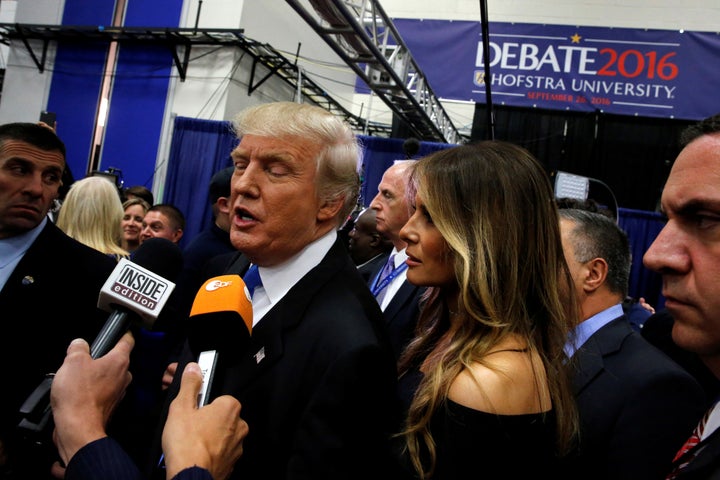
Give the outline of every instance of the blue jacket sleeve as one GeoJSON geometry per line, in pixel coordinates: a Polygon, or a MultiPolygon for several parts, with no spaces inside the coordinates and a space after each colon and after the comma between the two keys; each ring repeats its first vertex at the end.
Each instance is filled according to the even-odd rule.
{"type": "MultiPolygon", "coordinates": [[[[65,480],[87,480],[101,478],[105,480],[143,480],[139,470],[133,461],[117,442],[108,436],[90,443],[79,450],[73,457],[66,468],[65,480]]],[[[214,480],[206,469],[198,467],[190,467],[178,473],[172,480],[214,480]]]]}

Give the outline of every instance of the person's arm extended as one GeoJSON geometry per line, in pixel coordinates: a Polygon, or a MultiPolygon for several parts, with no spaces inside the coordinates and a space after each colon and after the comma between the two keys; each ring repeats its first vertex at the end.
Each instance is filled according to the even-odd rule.
{"type": "Polygon", "coordinates": [[[90,347],[84,339],[75,339],[70,343],[65,360],[53,379],[51,390],[51,403],[55,425],[53,439],[66,466],[78,450],[89,443],[107,436],[105,428],[112,413],[123,396],[132,376],[128,370],[130,353],[134,345],[132,334],[126,333],[113,349],[101,358],[93,359],[90,355],[90,347]]]}
{"type": "Polygon", "coordinates": [[[243,440],[248,432],[248,425],[240,416],[241,405],[234,397],[227,395],[219,397],[209,404],[198,408],[197,399],[202,383],[202,373],[197,363],[192,362],[187,365],[182,376],[180,391],[171,404],[163,432],[162,439],[167,478],[172,478],[187,468],[195,466],[207,469],[215,480],[227,478],[231,473],[235,463],[243,453],[243,440]]]}

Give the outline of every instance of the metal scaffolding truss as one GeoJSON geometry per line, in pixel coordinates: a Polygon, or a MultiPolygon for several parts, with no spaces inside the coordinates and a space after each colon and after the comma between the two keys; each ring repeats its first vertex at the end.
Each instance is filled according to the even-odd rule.
{"type": "Polygon", "coordinates": [[[270,77],[277,76],[289,85],[304,98],[344,119],[358,132],[390,138],[392,130],[390,125],[368,122],[361,117],[352,113],[331,97],[326,90],[302,72],[302,68],[267,44],[260,43],[243,36],[243,29],[166,28],[162,27],[124,27],[78,26],[0,23],[0,42],[10,45],[10,40],[20,40],[27,49],[39,71],[44,73],[49,41],[77,43],[117,42],[121,45],[158,45],[167,47],[171,52],[181,81],[185,80],[192,47],[196,45],[233,47],[242,49],[253,58],[248,91],[249,95],[270,77]],[[257,65],[262,65],[266,69],[260,73],[257,65]],[[37,44],[30,41],[40,41],[39,50],[37,44]]]}
{"type": "Polygon", "coordinates": [[[387,16],[377,0],[286,0],[300,15],[383,101],[423,140],[433,140],[448,143],[461,143],[461,136],[449,117],[391,21],[387,16]]]}

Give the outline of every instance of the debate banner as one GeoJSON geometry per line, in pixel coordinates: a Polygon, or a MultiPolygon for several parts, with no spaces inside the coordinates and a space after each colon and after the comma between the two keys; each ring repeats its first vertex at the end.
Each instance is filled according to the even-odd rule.
{"type": "Polygon", "coordinates": [[[698,120],[717,113],[720,107],[715,99],[720,76],[720,37],[717,33],[491,22],[489,26],[489,49],[490,79],[485,78],[481,24],[477,22],[449,20],[393,19],[395,27],[438,98],[486,103],[486,84],[489,82],[492,104],[580,111],[601,111],[615,114],[698,120]]]}

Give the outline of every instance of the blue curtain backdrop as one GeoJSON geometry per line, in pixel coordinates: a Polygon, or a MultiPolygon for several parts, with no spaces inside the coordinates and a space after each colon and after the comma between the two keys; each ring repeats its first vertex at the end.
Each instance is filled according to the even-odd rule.
{"type": "MultiPolygon", "coordinates": [[[[361,202],[366,208],[377,193],[377,187],[386,169],[396,160],[407,158],[403,149],[404,139],[392,139],[360,135],[359,139],[363,149],[362,171],[361,202]]],[[[420,149],[412,158],[419,158],[439,150],[446,149],[454,145],[434,142],[420,142],[420,149]]]]}
{"type": "Polygon", "coordinates": [[[629,294],[635,298],[644,297],[657,311],[664,306],[664,298],[661,293],[662,287],[662,281],[660,275],[644,267],[642,263],[642,258],[665,224],[664,216],[656,212],[619,208],[618,222],[619,226],[628,233],[633,263],[631,269],[629,294]]]}
{"type": "MultiPolygon", "coordinates": [[[[183,241],[184,246],[200,231],[209,225],[211,214],[207,192],[207,186],[213,173],[232,164],[229,154],[237,144],[237,139],[230,129],[230,122],[202,120],[181,117],[177,117],[175,121],[166,182],[164,201],[177,205],[186,216],[187,226],[183,241]]],[[[652,305],[658,309],[663,306],[664,300],[661,295],[661,280],[659,275],[645,268],[642,263],[643,255],[664,225],[663,217],[659,213],[620,208],[618,223],[629,235],[633,262],[630,279],[629,294],[637,298],[642,296],[652,305]]],[[[361,199],[362,205],[367,206],[374,196],[383,173],[395,160],[406,158],[403,149],[404,140],[365,136],[358,136],[363,148],[361,199]]],[[[420,142],[420,148],[414,159],[454,145],[432,142],[420,142]]]]}
{"type": "Polygon", "coordinates": [[[237,136],[232,132],[230,122],[203,120],[177,116],[175,120],[168,163],[163,202],[173,204],[183,212],[186,218],[186,228],[180,246],[184,247],[201,231],[211,225],[212,215],[208,194],[208,187],[212,176],[215,172],[232,165],[230,154],[237,144],[237,136]]]}

